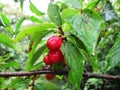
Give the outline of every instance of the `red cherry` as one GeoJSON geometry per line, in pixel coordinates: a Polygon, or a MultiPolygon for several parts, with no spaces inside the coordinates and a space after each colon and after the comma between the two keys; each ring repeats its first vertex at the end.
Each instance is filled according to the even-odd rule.
{"type": "Polygon", "coordinates": [[[53,51],[54,50],[58,50],[60,47],[62,43],[62,38],[58,36],[53,36],[49,38],[47,42],[47,45],[48,49],[53,51]]]}
{"type": "Polygon", "coordinates": [[[55,75],[51,74],[46,74],[45,76],[47,80],[51,80],[54,79],[55,75]]]}
{"type": "Polygon", "coordinates": [[[95,7],[94,9],[97,13],[99,9],[98,8],[98,7],[95,7]]]}
{"type": "Polygon", "coordinates": [[[63,66],[63,68],[67,66],[66,65],[64,58],[61,60],[61,62],[63,66]]]}
{"type": "Polygon", "coordinates": [[[61,59],[62,61],[63,56],[61,51],[59,50],[55,50],[57,51],[51,51],[48,53],[48,57],[51,63],[55,64],[56,63],[60,62],[61,59]]]}
{"type": "Polygon", "coordinates": [[[44,56],[46,57],[43,58],[43,60],[46,65],[50,65],[51,63],[48,57],[48,54],[44,56]]]}

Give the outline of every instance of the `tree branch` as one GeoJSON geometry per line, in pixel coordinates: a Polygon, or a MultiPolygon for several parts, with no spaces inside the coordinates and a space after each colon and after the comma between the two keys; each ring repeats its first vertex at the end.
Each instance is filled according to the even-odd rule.
{"type": "MultiPolygon", "coordinates": [[[[28,76],[42,74],[55,74],[62,75],[66,75],[69,73],[67,71],[63,70],[57,70],[46,69],[42,70],[34,71],[27,72],[23,71],[19,72],[0,72],[0,77],[7,77],[20,76],[28,76]]],[[[111,75],[101,74],[97,74],[85,72],[84,74],[83,72],[83,77],[92,78],[98,78],[110,80],[115,80],[120,81],[120,76],[116,75],[111,75]]]]}
{"type": "Polygon", "coordinates": [[[112,75],[100,74],[88,73],[84,73],[83,76],[89,78],[98,78],[110,80],[116,80],[120,81],[120,76],[116,75],[112,75]]]}
{"type": "Polygon", "coordinates": [[[0,77],[7,77],[20,76],[28,76],[42,74],[54,74],[65,75],[69,72],[61,70],[57,71],[59,70],[44,69],[46,70],[42,69],[44,70],[31,71],[29,72],[25,71],[15,72],[0,72],[0,77]]]}

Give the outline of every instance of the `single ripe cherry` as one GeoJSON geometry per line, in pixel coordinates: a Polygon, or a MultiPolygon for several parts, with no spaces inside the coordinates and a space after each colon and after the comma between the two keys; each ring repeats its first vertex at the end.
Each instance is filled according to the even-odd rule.
{"type": "Polygon", "coordinates": [[[57,51],[51,51],[48,53],[48,57],[51,63],[54,64],[60,62],[62,60],[63,56],[62,52],[59,50],[55,50],[57,51]]]}
{"type": "Polygon", "coordinates": [[[48,57],[48,54],[44,56],[46,57],[43,58],[43,62],[47,65],[50,65],[51,63],[48,57]]]}
{"type": "Polygon", "coordinates": [[[99,11],[98,7],[95,7],[94,9],[97,13],[99,11]]]}
{"type": "Polygon", "coordinates": [[[47,46],[49,50],[53,51],[54,50],[58,50],[60,47],[62,43],[62,38],[58,36],[53,36],[49,38],[47,42],[47,46]]]}
{"type": "Polygon", "coordinates": [[[51,80],[54,79],[55,75],[51,74],[46,74],[45,76],[47,80],[51,80]]]}
{"type": "Polygon", "coordinates": [[[64,69],[66,66],[65,60],[63,60],[65,59],[61,60],[61,62],[63,66],[64,69]]]}

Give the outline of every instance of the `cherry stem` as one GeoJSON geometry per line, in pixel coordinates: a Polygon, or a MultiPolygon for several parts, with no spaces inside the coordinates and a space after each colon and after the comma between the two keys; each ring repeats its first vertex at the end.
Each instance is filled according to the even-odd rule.
{"type": "Polygon", "coordinates": [[[62,29],[62,26],[58,26],[58,30],[59,30],[61,35],[64,35],[64,33],[62,29]]]}
{"type": "MultiPolygon", "coordinates": [[[[59,33],[62,35],[60,36],[65,36],[64,35],[64,33],[62,29],[62,26],[58,26],[59,33]]],[[[63,38],[63,40],[67,41],[66,37],[64,37],[65,38],[61,37],[63,38]]]]}

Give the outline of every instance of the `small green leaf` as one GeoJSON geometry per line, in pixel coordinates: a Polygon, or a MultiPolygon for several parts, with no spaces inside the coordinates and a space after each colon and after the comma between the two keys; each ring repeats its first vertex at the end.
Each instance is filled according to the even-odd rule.
{"type": "Polygon", "coordinates": [[[4,78],[0,78],[0,89],[4,90],[3,89],[5,88],[5,82],[4,78]]]}
{"type": "Polygon", "coordinates": [[[60,11],[62,11],[69,6],[64,2],[58,1],[54,4],[58,6],[59,6],[60,11]]]}
{"type": "Polygon", "coordinates": [[[70,70],[68,76],[69,81],[77,88],[80,88],[80,86],[79,86],[81,81],[84,67],[84,64],[83,57],[78,49],[75,45],[68,41],[66,41],[65,45],[62,46],[62,51],[64,55],[66,63],[70,68],[70,70]]]}
{"type": "Polygon", "coordinates": [[[0,39],[1,37],[0,42],[1,43],[12,48],[14,48],[12,41],[9,36],[8,36],[5,34],[0,33],[0,39]]]}
{"type": "Polygon", "coordinates": [[[67,3],[73,7],[79,9],[81,8],[80,2],[77,0],[65,0],[66,4],[67,3]]]}
{"type": "Polygon", "coordinates": [[[48,81],[41,81],[38,83],[36,83],[34,89],[37,90],[59,90],[57,86],[53,83],[48,81]]]}
{"type": "Polygon", "coordinates": [[[41,33],[45,31],[43,30],[53,29],[57,27],[53,24],[51,23],[43,23],[42,25],[38,26],[30,26],[21,30],[17,35],[15,39],[14,38],[14,42],[16,42],[21,39],[25,37],[26,36],[33,35],[35,33],[41,33]]]}
{"type": "Polygon", "coordinates": [[[9,90],[12,90],[14,89],[19,90],[25,90],[26,88],[27,86],[28,88],[28,84],[30,81],[30,79],[24,79],[23,77],[20,77],[16,78],[10,81],[12,82],[9,84],[10,85],[6,87],[11,88],[13,88],[9,90]]]}
{"type": "Polygon", "coordinates": [[[97,72],[98,70],[98,63],[97,56],[90,56],[89,59],[88,59],[92,67],[94,72],[97,72]]]}
{"type": "Polygon", "coordinates": [[[20,0],[20,7],[23,11],[23,6],[24,0],[20,0]]]}
{"type": "Polygon", "coordinates": [[[20,76],[19,78],[16,78],[12,80],[12,82],[8,85],[9,89],[11,87],[13,87],[20,82],[24,81],[23,80],[20,76]]]}
{"type": "Polygon", "coordinates": [[[117,17],[115,13],[114,9],[111,2],[109,0],[107,1],[106,2],[103,8],[104,9],[101,13],[101,15],[105,21],[109,21],[112,20],[117,19],[117,17]]]}
{"type": "Polygon", "coordinates": [[[13,32],[11,26],[9,25],[4,27],[11,33],[13,32]]]}
{"type": "Polygon", "coordinates": [[[120,64],[120,58],[119,60],[120,56],[120,38],[118,42],[118,39],[115,44],[113,46],[109,51],[108,55],[106,57],[107,64],[104,71],[106,71],[111,70],[109,69],[116,67],[114,66],[119,66],[120,64]]]}
{"type": "Polygon", "coordinates": [[[20,27],[25,19],[25,17],[24,17],[19,20],[18,21],[15,28],[15,34],[17,34],[20,28],[20,27]]]}
{"type": "Polygon", "coordinates": [[[34,22],[39,23],[40,23],[41,25],[42,21],[38,19],[38,18],[34,16],[30,16],[29,19],[34,22]]]}
{"type": "Polygon", "coordinates": [[[62,28],[63,32],[70,32],[68,31],[72,30],[72,28],[70,24],[66,22],[63,24],[62,23],[62,28]]]}
{"type": "Polygon", "coordinates": [[[31,2],[30,3],[30,8],[31,12],[32,12],[37,15],[39,16],[44,15],[44,13],[38,10],[35,5],[31,2]]]}
{"type": "Polygon", "coordinates": [[[62,24],[61,18],[59,10],[59,8],[55,5],[51,3],[48,5],[48,10],[47,11],[48,15],[52,22],[56,24],[58,26],[62,24]]]}
{"type": "Polygon", "coordinates": [[[72,8],[67,8],[63,10],[62,13],[62,18],[66,19],[67,18],[76,14],[80,11],[79,10],[72,8]]]}
{"type": "Polygon", "coordinates": [[[4,26],[4,25],[1,19],[0,20],[0,26],[4,26]]]}
{"type": "Polygon", "coordinates": [[[2,24],[3,22],[4,26],[6,26],[10,24],[10,21],[5,15],[1,14],[0,17],[1,15],[2,24]]]}
{"type": "Polygon", "coordinates": [[[7,30],[11,33],[12,33],[12,29],[10,25],[10,20],[7,18],[8,17],[3,14],[0,14],[0,17],[3,24],[7,30]]]}
{"type": "Polygon", "coordinates": [[[95,8],[96,4],[99,0],[92,0],[94,1],[90,1],[90,2],[86,4],[86,8],[88,8],[92,10],[95,8]]]}
{"type": "Polygon", "coordinates": [[[8,68],[12,67],[15,68],[19,68],[19,64],[17,62],[13,61],[6,63],[2,65],[1,64],[1,68],[8,68]]]}

